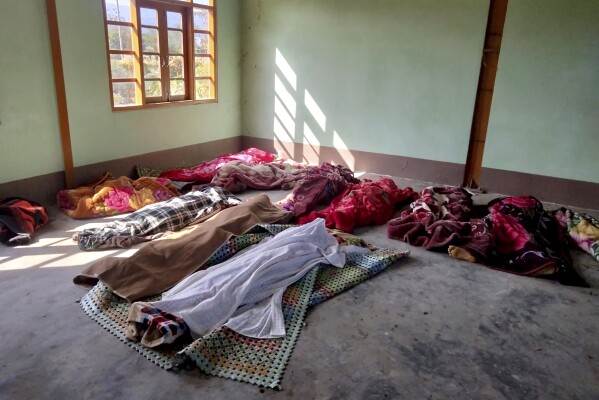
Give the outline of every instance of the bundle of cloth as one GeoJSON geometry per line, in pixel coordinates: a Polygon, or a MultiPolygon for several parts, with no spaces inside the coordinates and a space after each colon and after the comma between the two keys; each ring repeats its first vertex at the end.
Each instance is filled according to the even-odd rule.
{"type": "Polygon", "coordinates": [[[214,173],[225,164],[232,161],[243,161],[251,164],[268,163],[275,160],[276,155],[267,152],[256,148],[249,148],[241,152],[218,156],[214,159],[200,163],[192,167],[166,170],[161,173],[159,177],[176,181],[185,182],[208,183],[213,179],[214,173]]]}
{"type": "Polygon", "coordinates": [[[367,180],[357,183],[350,183],[342,193],[335,197],[327,208],[319,211],[312,211],[297,218],[297,223],[302,224],[308,223],[318,218],[325,218],[327,228],[335,228],[343,232],[352,233],[354,228],[373,224],[380,225],[385,223],[393,217],[397,207],[413,200],[418,196],[410,187],[401,190],[392,179],[384,177],[377,181],[367,180]]]}
{"type": "Polygon", "coordinates": [[[57,197],[59,209],[71,218],[78,219],[83,219],[108,216],[135,211],[149,205],[176,197],[180,195],[176,187],[167,179],[162,178],[144,177],[134,180],[124,176],[116,178],[109,172],[97,180],[75,189],[66,189],[58,192],[57,197]]]}
{"type": "Polygon", "coordinates": [[[277,189],[290,190],[315,167],[290,161],[283,161],[257,164],[239,160],[228,162],[215,172],[210,183],[212,185],[221,187],[233,193],[240,193],[247,189],[267,190],[272,189],[277,189]]]}
{"type": "Polygon", "coordinates": [[[78,242],[79,248],[86,251],[118,247],[127,248],[137,243],[156,239],[168,233],[178,231],[193,224],[204,221],[224,209],[240,204],[241,200],[221,188],[204,186],[184,195],[167,200],[163,202],[150,205],[123,218],[97,227],[85,229],[72,237],[78,242]]]}
{"type": "Polygon", "coordinates": [[[355,246],[340,246],[336,239],[326,228],[323,219],[317,219],[305,225],[289,228],[273,237],[268,237],[259,244],[221,263],[191,275],[163,294],[161,300],[152,303],[138,302],[132,304],[128,315],[129,328],[126,334],[130,340],[139,340],[146,346],[151,347],[172,342],[189,330],[194,339],[200,338],[224,326],[247,337],[265,339],[282,337],[286,335],[282,305],[283,294],[287,287],[300,279],[315,266],[322,263],[341,268],[346,264],[346,254],[370,252],[367,248],[355,246]],[[164,331],[168,325],[168,336],[164,331]]]}
{"type": "Polygon", "coordinates": [[[334,198],[340,194],[351,184],[359,183],[360,181],[354,177],[353,171],[346,167],[341,165],[336,165],[326,162],[317,167],[308,168],[306,175],[300,181],[296,183],[290,194],[276,204],[284,209],[291,212],[293,216],[299,216],[315,209],[318,204],[329,204],[334,198]]]}
{"type": "Polygon", "coordinates": [[[562,227],[567,230],[571,242],[595,258],[599,263],[599,221],[590,215],[576,212],[566,208],[561,208],[555,211],[554,215],[562,227]]]}
{"type": "Polygon", "coordinates": [[[521,196],[498,198],[489,202],[484,213],[473,209],[472,195],[462,188],[449,186],[426,187],[422,192],[420,198],[411,204],[411,209],[403,212],[400,217],[388,221],[388,236],[431,250],[447,251],[452,257],[472,262],[478,262],[496,269],[521,275],[557,278],[563,284],[584,287],[588,285],[572,266],[572,260],[569,253],[566,232],[554,216],[543,209],[542,203],[532,196],[521,196]]]}

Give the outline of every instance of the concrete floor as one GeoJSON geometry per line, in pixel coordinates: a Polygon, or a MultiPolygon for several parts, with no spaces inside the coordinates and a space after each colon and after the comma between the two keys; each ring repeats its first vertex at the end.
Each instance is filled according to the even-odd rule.
{"type": "MultiPolygon", "coordinates": [[[[599,399],[599,264],[591,256],[573,250],[577,267],[592,285],[591,289],[566,287],[552,281],[514,276],[387,239],[385,226],[362,228],[356,232],[378,246],[412,250],[411,255],[372,279],[314,308],[309,314],[282,381],[282,391],[261,388],[248,384],[205,375],[197,370],[163,371],[119,341],[84,314],[77,302],[87,291],[72,284],[72,277],[90,262],[109,254],[131,254],[123,250],[82,253],[70,239],[72,232],[103,221],[73,221],[52,209],[53,221],[37,234],[32,245],[15,248],[0,247],[0,399],[148,399],[153,398],[250,399],[281,398],[316,399],[389,398],[422,399],[599,399]]],[[[427,183],[396,179],[399,185],[421,189],[427,183]]],[[[273,201],[283,197],[284,191],[269,192],[273,201]]]]}

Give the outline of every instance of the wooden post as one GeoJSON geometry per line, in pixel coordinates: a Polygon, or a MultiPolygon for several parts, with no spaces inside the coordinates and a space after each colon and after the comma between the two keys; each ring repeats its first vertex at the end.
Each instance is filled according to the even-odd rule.
{"type": "Polygon", "coordinates": [[[55,0],[46,0],[47,15],[51,48],[56,96],[62,148],[66,188],[72,188],[74,184],[74,169],[71,142],[65,86],[60,43],[56,4],[55,0]]]}
{"type": "Polygon", "coordinates": [[[483,155],[490,114],[495,81],[504,26],[507,12],[508,0],[491,0],[490,5],[478,84],[467,159],[463,183],[464,186],[476,188],[479,186],[483,155]]]}

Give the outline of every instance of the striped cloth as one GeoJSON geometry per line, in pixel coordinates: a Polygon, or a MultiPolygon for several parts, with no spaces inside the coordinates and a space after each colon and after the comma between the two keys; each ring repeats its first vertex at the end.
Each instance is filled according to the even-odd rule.
{"type": "Polygon", "coordinates": [[[234,196],[230,192],[218,187],[203,186],[187,194],[161,202],[149,205],[119,220],[94,228],[86,229],[76,235],[79,248],[86,251],[117,247],[127,248],[136,243],[154,239],[169,231],[177,231],[191,224],[203,221],[223,209],[240,204],[241,200],[234,196]]]}

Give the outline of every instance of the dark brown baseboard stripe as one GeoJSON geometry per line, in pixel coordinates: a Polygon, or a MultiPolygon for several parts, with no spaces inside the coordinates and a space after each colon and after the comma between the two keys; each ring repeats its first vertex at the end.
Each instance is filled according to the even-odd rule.
{"type": "Polygon", "coordinates": [[[8,197],[21,197],[38,202],[46,206],[56,204],[56,196],[57,192],[65,187],[65,176],[64,172],[60,171],[52,173],[28,178],[4,183],[0,183],[0,199],[8,197]]]}
{"type": "Polygon", "coordinates": [[[184,167],[196,164],[203,161],[212,159],[220,155],[237,152],[241,149],[241,137],[233,137],[225,139],[176,148],[118,159],[77,167],[75,169],[76,185],[79,186],[109,171],[115,176],[124,176],[135,177],[135,166],[138,165],[162,169],[184,167]]]}
{"type": "MultiPolygon", "coordinates": [[[[127,176],[135,178],[135,166],[140,165],[157,168],[172,168],[191,165],[214,158],[220,155],[239,151],[242,147],[240,137],[234,137],[225,139],[134,156],[82,166],[75,168],[76,186],[80,186],[109,171],[115,176],[127,176]]],[[[0,184],[0,199],[13,196],[22,197],[39,202],[45,205],[56,205],[56,193],[65,188],[65,179],[63,171],[53,173],[0,184]]]]}
{"type": "Polygon", "coordinates": [[[286,142],[282,143],[276,140],[244,136],[241,141],[244,148],[252,146],[273,152],[279,151],[283,155],[299,162],[321,163],[326,161],[344,165],[355,171],[361,171],[445,184],[454,185],[461,185],[464,172],[464,164],[460,164],[399,156],[354,150],[337,149],[330,147],[314,147],[307,144],[286,142]]]}
{"type": "Polygon", "coordinates": [[[581,181],[517,172],[487,168],[483,168],[481,175],[481,187],[490,192],[511,195],[532,195],[538,198],[539,200],[579,207],[599,210],[599,183],[581,181]]]}

